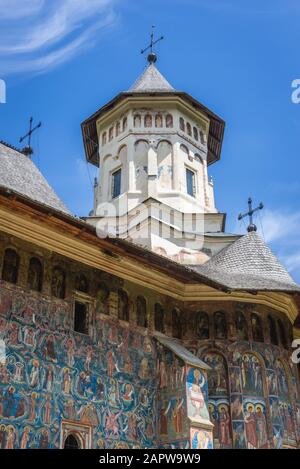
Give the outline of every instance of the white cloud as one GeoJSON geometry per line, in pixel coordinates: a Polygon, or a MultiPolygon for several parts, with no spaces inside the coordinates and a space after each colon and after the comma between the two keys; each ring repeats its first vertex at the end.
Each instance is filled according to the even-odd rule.
{"type": "Polygon", "coordinates": [[[290,244],[295,242],[295,234],[298,239],[298,235],[300,228],[300,212],[292,212],[276,211],[272,211],[265,209],[262,216],[262,222],[264,235],[266,242],[276,242],[284,239],[286,243],[290,244]]]}
{"type": "Polygon", "coordinates": [[[114,8],[115,0],[50,0],[24,0],[0,0],[0,73],[4,76],[12,73],[25,72],[42,72],[69,59],[76,53],[93,44],[98,34],[106,28],[115,24],[117,17],[114,8]]]}
{"type": "Polygon", "coordinates": [[[259,223],[257,223],[259,233],[264,236],[265,241],[269,244],[273,251],[278,257],[299,284],[300,282],[300,211],[293,212],[283,211],[273,211],[265,209],[262,218],[262,229],[259,223]]]}

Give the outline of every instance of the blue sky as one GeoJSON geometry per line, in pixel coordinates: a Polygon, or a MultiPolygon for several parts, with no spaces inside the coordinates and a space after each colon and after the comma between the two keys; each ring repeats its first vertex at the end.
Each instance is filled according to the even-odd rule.
{"type": "Polygon", "coordinates": [[[261,233],[298,282],[300,282],[300,154],[300,106],[291,102],[292,81],[300,78],[299,42],[300,2],[294,0],[167,0],[0,0],[0,78],[5,79],[7,86],[7,104],[0,104],[0,138],[18,146],[18,138],[26,131],[30,115],[43,122],[43,128],[33,139],[35,150],[35,161],[56,191],[74,213],[80,216],[88,213],[92,206],[92,185],[95,169],[85,164],[80,127],[80,122],[120,91],[128,89],[145,67],[145,60],[139,50],[148,43],[151,25],[156,24],[157,34],[164,34],[166,38],[158,47],[159,60],[158,67],[175,88],[187,91],[227,121],[221,162],[210,167],[209,172],[214,178],[217,209],[227,213],[227,231],[245,233],[245,224],[236,221],[238,214],[247,208],[247,198],[251,195],[256,203],[263,201],[266,207],[257,220],[261,233]]]}

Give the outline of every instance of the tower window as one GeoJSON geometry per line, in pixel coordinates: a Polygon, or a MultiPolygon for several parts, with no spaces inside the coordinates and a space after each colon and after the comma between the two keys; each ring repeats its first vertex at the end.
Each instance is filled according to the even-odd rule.
{"type": "Polygon", "coordinates": [[[88,309],[86,304],[79,302],[75,301],[74,314],[74,331],[83,334],[88,335],[88,309]]]}
{"type": "Polygon", "coordinates": [[[112,174],[112,198],[117,198],[121,193],[121,169],[118,170],[112,174]]]}
{"type": "Polygon", "coordinates": [[[114,129],[112,126],[109,130],[109,141],[112,141],[113,139],[114,133],[114,129]]]}
{"type": "Polygon", "coordinates": [[[192,124],[188,123],[186,125],[187,130],[187,134],[190,136],[192,136],[192,130],[191,125],[192,124]]]}
{"type": "Polygon", "coordinates": [[[186,169],[186,178],[187,192],[190,196],[195,197],[196,192],[195,181],[195,173],[192,171],[188,169],[186,169]]]}

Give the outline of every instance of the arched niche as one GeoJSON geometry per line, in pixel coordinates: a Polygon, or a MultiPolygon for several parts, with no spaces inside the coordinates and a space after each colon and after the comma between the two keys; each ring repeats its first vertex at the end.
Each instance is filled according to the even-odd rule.
{"type": "Polygon", "coordinates": [[[249,338],[247,321],[243,312],[241,311],[237,311],[236,310],[235,315],[235,316],[236,336],[238,340],[243,340],[247,341],[249,338]]]}
{"type": "Polygon", "coordinates": [[[182,323],[181,312],[178,308],[174,308],[172,311],[172,335],[174,338],[181,339],[182,337],[182,323]]]}
{"type": "Polygon", "coordinates": [[[172,189],[173,183],[173,150],[172,145],[169,141],[163,140],[159,142],[157,149],[157,155],[158,177],[158,185],[160,190],[167,191],[172,189]]]}
{"type": "Polygon", "coordinates": [[[40,292],[42,291],[43,279],[43,267],[42,263],[38,258],[34,257],[33,256],[30,260],[28,270],[28,277],[27,281],[28,287],[29,288],[34,291],[40,292]]]}
{"type": "Polygon", "coordinates": [[[135,172],[135,189],[142,192],[147,192],[148,163],[148,158],[149,144],[147,140],[142,139],[135,142],[134,149],[135,154],[134,158],[135,172]]]}
{"type": "Polygon", "coordinates": [[[163,307],[158,303],[156,303],[154,309],[154,327],[157,332],[165,333],[165,315],[163,307]]]}
{"type": "Polygon", "coordinates": [[[244,434],[246,449],[266,449],[270,447],[270,441],[268,431],[268,420],[267,401],[266,399],[268,395],[265,377],[265,371],[264,362],[262,358],[259,354],[251,352],[245,352],[242,356],[241,366],[242,384],[243,406],[244,434]]]}
{"type": "Polygon", "coordinates": [[[136,311],[137,319],[136,317],[137,325],[141,327],[146,327],[148,326],[147,313],[147,304],[145,298],[142,296],[138,296],[136,300],[136,311]]]}
{"type": "Polygon", "coordinates": [[[5,250],[4,254],[2,270],[2,280],[14,284],[16,284],[18,280],[19,268],[20,263],[20,259],[19,255],[15,249],[9,248],[5,250]]]}
{"type": "Polygon", "coordinates": [[[198,311],[195,315],[195,334],[197,339],[201,340],[205,340],[210,338],[209,321],[209,316],[206,312],[202,311],[198,311]]]}
{"type": "Polygon", "coordinates": [[[210,415],[210,419],[214,426],[213,432],[214,444],[214,449],[223,449],[232,448],[232,430],[230,410],[229,380],[228,373],[228,367],[227,362],[223,354],[218,351],[212,350],[204,352],[201,357],[210,367],[211,369],[208,373],[208,387],[209,401],[208,406],[210,415]]]}
{"type": "Polygon", "coordinates": [[[278,446],[280,441],[283,446],[287,447],[296,445],[296,434],[294,422],[294,415],[292,399],[291,382],[291,376],[289,368],[283,359],[277,359],[275,362],[275,377],[277,382],[278,400],[274,396],[272,399],[272,410],[273,436],[278,446]]]}

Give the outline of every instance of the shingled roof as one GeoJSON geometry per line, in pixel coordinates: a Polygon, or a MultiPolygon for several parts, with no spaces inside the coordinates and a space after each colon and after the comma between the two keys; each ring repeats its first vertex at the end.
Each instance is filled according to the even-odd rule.
{"type": "Polygon", "coordinates": [[[70,213],[33,162],[30,157],[27,156],[16,149],[0,141],[0,186],[25,196],[35,201],[60,211],[68,214],[70,213]]]}
{"type": "Polygon", "coordinates": [[[287,271],[282,265],[259,235],[255,232],[251,232],[237,240],[227,247],[223,249],[202,266],[193,266],[193,270],[213,281],[225,286],[233,290],[264,291],[280,291],[295,292],[300,291],[300,287],[295,283],[287,271]]]}
{"type": "Polygon", "coordinates": [[[155,66],[154,64],[150,64],[143,73],[136,81],[132,87],[127,91],[132,92],[171,92],[175,90],[155,66]]]}

